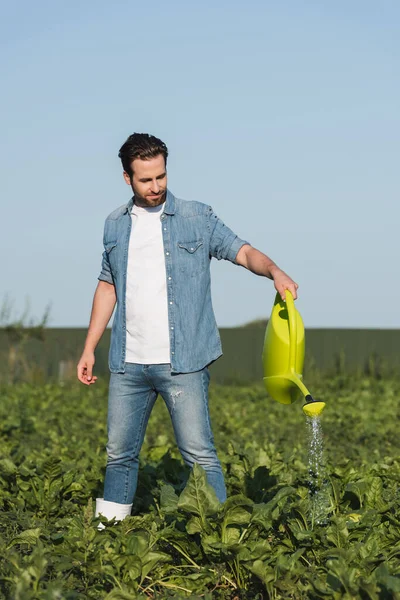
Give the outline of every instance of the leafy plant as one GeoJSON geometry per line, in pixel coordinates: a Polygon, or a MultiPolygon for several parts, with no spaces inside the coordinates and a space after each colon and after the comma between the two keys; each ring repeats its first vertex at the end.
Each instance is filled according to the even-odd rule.
{"type": "Polygon", "coordinates": [[[102,494],[105,465],[107,387],[99,383],[87,389],[76,385],[37,385],[21,384],[1,387],[0,424],[0,597],[15,600],[94,599],[98,600],[202,598],[206,600],[356,598],[375,600],[400,598],[400,444],[397,429],[399,381],[369,377],[347,378],[341,373],[335,379],[318,376],[314,383],[315,394],[328,402],[322,418],[326,460],[324,485],[328,500],[323,523],[314,521],[312,513],[313,499],[308,482],[307,429],[299,406],[284,407],[266,398],[262,384],[246,387],[212,386],[210,400],[214,433],[227,484],[228,500],[220,505],[199,464],[190,473],[178,454],[165,406],[159,400],[151,417],[141,457],[138,490],[132,515],[121,522],[107,521],[103,530],[96,529],[100,519],[94,517],[94,498],[102,494]]]}

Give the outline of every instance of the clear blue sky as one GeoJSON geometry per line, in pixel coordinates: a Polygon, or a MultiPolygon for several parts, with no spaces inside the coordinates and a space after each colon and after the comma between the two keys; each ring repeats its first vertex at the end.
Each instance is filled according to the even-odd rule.
{"type": "MultiPolygon", "coordinates": [[[[175,0],[146,2],[92,0],[63,2],[17,1],[3,4],[0,17],[1,82],[0,213],[3,264],[0,299],[8,292],[19,312],[29,297],[32,315],[39,317],[51,301],[51,326],[87,326],[101,260],[103,223],[107,214],[130,198],[117,155],[120,145],[131,132],[150,132],[160,137],[169,145],[169,189],[180,197],[209,203],[226,224],[276,261],[300,284],[298,306],[307,327],[400,327],[398,261],[400,130],[400,3],[396,0],[313,1],[231,1],[193,3],[175,0]]],[[[227,262],[212,262],[214,308],[219,326],[232,326],[269,315],[274,297],[273,283],[227,262]]]]}

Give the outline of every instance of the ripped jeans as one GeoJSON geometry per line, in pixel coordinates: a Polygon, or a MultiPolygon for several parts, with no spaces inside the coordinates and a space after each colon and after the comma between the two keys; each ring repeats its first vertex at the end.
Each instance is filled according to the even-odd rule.
{"type": "Polygon", "coordinates": [[[159,393],[164,400],[170,415],[178,447],[185,463],[191,467],[197,462],[205,469],[208,481],[213,487],[219,500],[223,502],[226,498],[226,491],[221,465],[217,456],[210,421],[208,402],[209,372],[207,367],[198,372],[179,374],[171,374],[170,363],[145,365],[126,362],[124,374],[112,373],[109,386],[107,461],[104,489],[104,500],[125,504],[132,503],[136,490],[139,464],[139,453],[143,442],[148,419],[159,393]]]}

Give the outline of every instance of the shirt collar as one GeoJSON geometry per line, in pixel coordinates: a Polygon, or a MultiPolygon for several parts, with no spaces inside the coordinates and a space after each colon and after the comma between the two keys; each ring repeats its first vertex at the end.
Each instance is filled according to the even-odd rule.
{"type": "MultiPolygon", "coordinates": [[[[164,213],[171,215],[175,214],[175,198],[173,194],[167,189],[167,193],[164,210],[164,213]]],[[[124,212],[127,213],[131,214],[132,209],[134,202],[134,195],[129,201],[127,204],[124,212]]]]}

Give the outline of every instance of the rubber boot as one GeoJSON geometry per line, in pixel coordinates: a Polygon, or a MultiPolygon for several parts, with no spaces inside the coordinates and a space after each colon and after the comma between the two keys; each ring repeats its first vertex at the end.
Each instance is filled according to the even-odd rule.
{"type": "MultiPolygon", "coordinates": [[[[96,498],[96,504],[95,517],[101,515],[105,517],[109,520],[113,518],[119,521],[123,519],[127,516],[131,514],[132,504],[124,504],[107,501],[104,500],[104,498],[96,498]]],[[[99,523],[98,528],[99,530],[104,529],[105,526],[101,523],[99,523]]]]}

